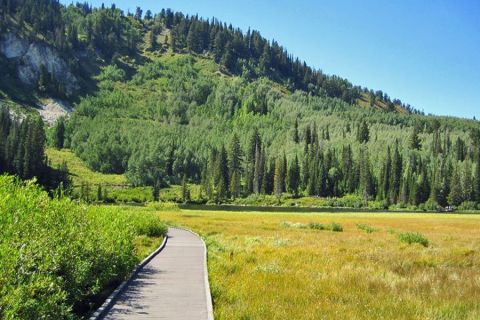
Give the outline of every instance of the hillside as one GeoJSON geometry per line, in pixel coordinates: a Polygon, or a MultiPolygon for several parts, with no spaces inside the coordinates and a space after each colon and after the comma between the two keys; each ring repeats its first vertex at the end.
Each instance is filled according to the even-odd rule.
{"type": "Polygon", "coordinates": [[[58,148],[70,148],[94,171],[111,174],[124,174],[128,183],[134,186],[151,186],[157,195],[160,188],[188,182],[202,186],[201,201],[224,202],[259,194],[294,197],[308,196],[327,198],[339,198],[354,194],[367,202],[375,201],[383,206],[425,206],[432,209],[449,205],[473,207],[480,201],[479,126],[476,121],[445,117],[425,116],[410,106],[381,92],[358,87],[341,77],[326,75],[293,57],[276,42],[269,42],[256,31],[243,32],[216,20],[206,20],[165,9],[155,15],[139,10],[134,14],[126,15],[116,8],[93,8],[85,4],[63,6],[54,1],[23,0],[15,7],[2,6],[0,62],[8,71],[0,79],[1,94],[8,105],[35,105],[47,98],[61,98],[74,104],[74,111],[66,122],[62,120],[50,130],[50,143],[58,148]]]}

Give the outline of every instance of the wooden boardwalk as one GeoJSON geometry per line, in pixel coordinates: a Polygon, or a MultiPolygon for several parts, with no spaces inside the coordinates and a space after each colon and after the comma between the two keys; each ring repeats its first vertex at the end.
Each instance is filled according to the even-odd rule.
{"type": "Polygon", "coordinates": [[[206,250],[204,242],[197,235],[185,230],[173,228],[169,228],[167,242],[165,248],[146,265],[140,271],[128,284],[115,300],[113,305],[102,319],[114,320],[131,319],[212,320],[213,316],[206,265],[206,250]]]}

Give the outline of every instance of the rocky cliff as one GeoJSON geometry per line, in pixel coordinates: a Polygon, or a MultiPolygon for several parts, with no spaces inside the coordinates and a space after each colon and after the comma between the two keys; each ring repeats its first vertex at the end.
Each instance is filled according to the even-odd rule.
{"type": "Polygon", "coordinates": [[[66,95],[72,95],[75,91],[79,89],[78,81],[69,68],[67,64],[57,51],[57,50],[41,42],[29,42],[12,31],[0,36],[0,53],[4,55],[7,59],[11,60],[16,63],[17,76],[22,83],[33,88],[37,85],[42,66],[60,82],[64,85],[66,95]]]}

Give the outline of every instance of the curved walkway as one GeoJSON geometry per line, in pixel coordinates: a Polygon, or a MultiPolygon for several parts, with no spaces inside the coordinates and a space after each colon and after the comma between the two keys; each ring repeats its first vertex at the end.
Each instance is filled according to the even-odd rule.
{"type": "Polygon", "coordinates": [[[208,283],[208,272],[206,268],[206,248],[203,240],[193,233],[182,229],[168,228],[168,238],[165,248],[138,272],[115,300],[114,304],[102,319],[162,319],[209,320],[213,319],[211,299],[208,283]]]}

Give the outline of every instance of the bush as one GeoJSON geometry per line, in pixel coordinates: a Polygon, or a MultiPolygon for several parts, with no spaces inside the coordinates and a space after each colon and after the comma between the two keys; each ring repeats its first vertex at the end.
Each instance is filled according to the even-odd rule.
{"type": "Polygon", "coordinates": [[[470,201],[464,201],[460,206],[459,205],[457,209],[461,211],[470,211],[479,209],[479,205],[478,207],[477,203],[470,201]]]}
{"type": "Polygon", "coordinates": [[[79,205],[68,199],[50,199],[47,194],[32,182],[24,184],[8,176],[0,176],[0,317],[7,320],[12,319],[75,319],[85,315],[115,286],[127,276],[138,261],[135,252],[134,239],[137,234],[158,234],[163,232],[163,226],[153,214],[144,216],[129,214],[113,208],[91,207],[79,205]]]}
{"type": "Polygon", "coordinates": [[[319,223],[309,223],[308,227],[311,229],[320,230],[328,230],[327,226],[324,225],[319,223]]]}
{"type": "Polygon", "coordinates": [[[367,233],[372,233],[377,231],[379,230],[371,226],[364,224],[357,224],[357,228],[360,230],[365,231],[367,233]]]}
{"type": "Polygon", "coordinates": [[[149,202],[148,204],[147,202],[147,207],[156,211],[180,211],[180,208],[178,204],[177,203],[169,202],[149,202]]]}
{"type": "Polygon", "coordinates": [[[340,224],[334,223],[333,222],[330,226],[330,230],[334,232],[343,232],[343,228],[340,224]]]}
{"type": "Polygon", "coordinates": [[[419,205],[419,209],[423,211],[439,211],[440,209],[440,207],[438,203],[430,199],[428,201],[424,203],[419,205]]]}
{"type": "Polygon", "coordinates": [[[136,235],[144,235],[150,237],[158,237],[163,236],[164,238],[167,234],[168,229],[165,223],[160,220],[158,216],[153,213],[147,212],[142,212],[138,213],[133,213],[129,214],[130,222],[132,220],[136,235]]]}
{"type": "Polygon", "coordinates": [[[429,243],[428,239],[422,235],[418,233],[414,232],[403,232],[405,233],[401,233],[398,235],[398,239],[402,242],[404,242],[410,244],[418,243],[425,247],[428,247],[429,243]]]}

